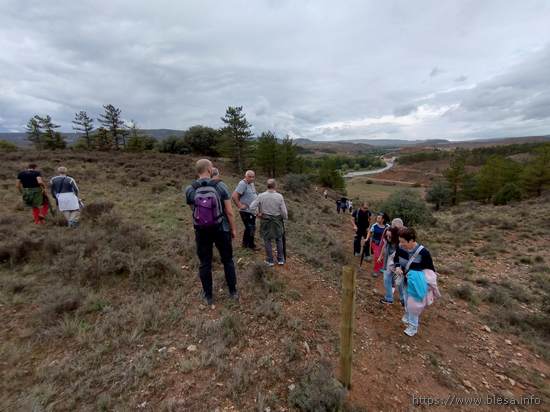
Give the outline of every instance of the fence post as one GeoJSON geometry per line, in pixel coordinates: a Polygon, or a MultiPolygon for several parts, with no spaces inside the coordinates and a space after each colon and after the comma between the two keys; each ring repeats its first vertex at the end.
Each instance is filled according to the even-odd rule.
{"type": "Polygon", "coordinates": [[[355,267],[345,266],[342,269],[342,302],[341,306],[342,320],[340,331],[340,381],[347,389],[351,388],[352,354],[353,350],[352,340],[353,334],[353,323],[355,315],[356,274],[355,267]]]}

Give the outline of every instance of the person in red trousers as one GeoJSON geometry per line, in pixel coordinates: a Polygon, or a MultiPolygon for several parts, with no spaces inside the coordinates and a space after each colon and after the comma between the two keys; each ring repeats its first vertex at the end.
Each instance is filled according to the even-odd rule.
{"type": "Polygon", "coordinates": [[[37,165],[31,162],[26,170],[22,171],[18,174],[16,187],[22,195],[24,203],[28,206],[31,207],[35,224],[45,224],[45,218],[48,212],[49,206],[48,199],[45,193],[46,187],[40,171],[36,170],[37,165]]]}

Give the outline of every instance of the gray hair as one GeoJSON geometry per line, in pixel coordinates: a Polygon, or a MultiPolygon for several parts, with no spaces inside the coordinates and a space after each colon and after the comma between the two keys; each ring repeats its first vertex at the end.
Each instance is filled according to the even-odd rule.
{"type": "Polygon", "coordinates": [[[255,172],[252,170],[247,170],[245,173],[245,177],[250,176],[255,176],[255,172]]]}
{"type": "Polygon", "coordinates": [[[276,187],[276,183],[275,179],[271,178],[267,180],[267,188],[270,189],[275,189],[276,187]]]}
{"type": "Polygon", "coordinates": [[[218,168],[213,167],[212,170],[212,177],[218,176],[220,175],[219,170],[218,168]]]}
{"type": "Polygon", "coordinates": [[[394,218],[391,223],[391,227],[395,227],[400,228],[404,227],[404,224],[402,219],[400,218],[394,218]]]}
{"type": "Polygon", "coordinates": [[[61,166],[57,168],[58,173],[65,174],[67,173],[67,168],[63,166],[61,166]]]}

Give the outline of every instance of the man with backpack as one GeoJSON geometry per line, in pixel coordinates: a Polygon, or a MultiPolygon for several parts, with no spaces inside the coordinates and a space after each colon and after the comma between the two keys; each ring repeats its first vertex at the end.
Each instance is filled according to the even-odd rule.
{"type": "Polygon", "coordinates": [[[58,171],[59,175],[55,176],[50,180],[51,192],[52,195],[56,201],[58,210],[62,212],[70,228],[78,228],[81,204],[79,197],[79,189],[74,179],[67,175],[67,167],[59,166],[58,171]]]}
{"type": "Polygon", "coordinates": [[[228,187],[220,180],[212,180],[213,164],[207,159],[197,160],[196,167],[198,179],[185,189],[186,203],[192,208],[197,252],[200,263],[199,274],[203,289],[203,297],[208,305],[213,305],[212,265],[213,245],[218,249],[224,269],[225,277],[231,299],[238,300],[238,293],[236,287],[236,275],[232,247],[232,240],[236,235],[235,223],[231,203],[231,197],[228,187]]]}
{"type": "Polygon", "coordinates": [[[251,203],[257,198],[257,192],[254,185],[255,177],[255,172],[249,169],[245,174],[244,178],[239,182],[232,195],[234,201],[239,210],[244,227],[242,246],[256,251],[255,240],[256,217],[250,208],[251,203]]]}

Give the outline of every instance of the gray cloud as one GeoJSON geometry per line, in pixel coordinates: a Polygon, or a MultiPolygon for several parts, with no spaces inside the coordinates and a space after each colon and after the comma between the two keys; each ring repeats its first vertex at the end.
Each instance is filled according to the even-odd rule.
{"type": "Polygon", "coordinates": [[[550,37],[550,3],[533,1],[503,4],[499,1],[442,3],[434,0],[419,2],[423,12],[419,18],[418,8],[397,2],[370,4],[357,0],[341,5],[327,1],[256,1],[234,0],[223,2],[192,0],[180,3],[162,0],[153,3],[92,1],[46,3],[38,1],[0,0],[0,131],[23,130],[27,119],[36,113],[48,113],[68,131],[75,111],[86,110],[96,118],[103,104],[111,103],[121,108],[125,117],[145,128],[185,128],[198,123],[219,127],[227,105],[243,105],[256,134],[269,128],[278,134],[319,139],[370,138],[450,138],[493,137],[512,134],[549,133],[550,84],[546,73],[550,64],[550,46],[543,42],[550,37]]]}

